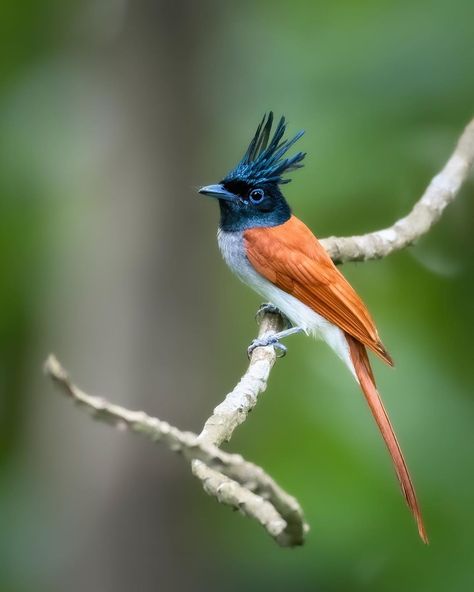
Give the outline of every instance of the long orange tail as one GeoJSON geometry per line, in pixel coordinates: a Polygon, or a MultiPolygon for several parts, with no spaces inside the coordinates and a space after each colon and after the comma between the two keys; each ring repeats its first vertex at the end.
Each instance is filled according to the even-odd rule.
{"type": "Polygon", "coordinates": [[[374,378],[365,346],[350,335],[346,334],[351,356],[358,379],[372,413],[390,453],[406,501],[413,514],[417,524],[419,534],[424,543],[428,545],[428,540],[415,491],[404,457],[388,416],[376,387],[374,378]]]}

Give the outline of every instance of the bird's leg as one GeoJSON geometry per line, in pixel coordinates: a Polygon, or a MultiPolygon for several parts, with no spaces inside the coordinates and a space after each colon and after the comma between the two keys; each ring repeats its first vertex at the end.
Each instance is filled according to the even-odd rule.
{"type": "Polygon", "coordinates": [[[250,358],[254,350],[258,347],[264,347],[272,345],[277,352],[278,357],[282,357],[286,355],[287,349],[280,341],[280,340],[289,336],[297,333],[304,332],[304,329],[300,327],[291,327],[289,328],[269,336],[261,339],[257,339],[253,340],[247,350],[248,356],[250,358]]]}

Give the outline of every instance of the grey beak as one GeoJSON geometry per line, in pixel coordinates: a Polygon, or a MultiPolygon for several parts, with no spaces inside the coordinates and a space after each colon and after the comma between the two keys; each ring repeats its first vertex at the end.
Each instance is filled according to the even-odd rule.
{"type": "Polygon", "coordinates": [[[211,185],[200,188],[198,192],[203,195],[226,200],[233,201],[237,199],[237,196],[232,193],[228,191],[220,184],[211,185]]]}

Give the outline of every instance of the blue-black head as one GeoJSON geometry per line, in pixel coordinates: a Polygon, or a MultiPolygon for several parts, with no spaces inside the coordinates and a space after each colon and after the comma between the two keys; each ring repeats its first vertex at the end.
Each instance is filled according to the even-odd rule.
{"type": "Polygon", "coordinates": [[[223,230],[230,231],[244,230],[250,228],[275,226],[286,222],[291,215],[291,210],[280,189],[280,185],[287,183],[291,180],[283,177],[287,172],[303,167],[301,163],[306,153],[299,152],[290,157],[285,157],[288,151],[305,132],[300,130],[290,141],[283,138],[286,128],[285,117],[281,118],[272,136],[273,113],[264,116],[241,161],[226,176],[219,184],[202,187],[199,191],[201,194],[217,198],[219,202],[221,214],[220,226],[223,230]]]}

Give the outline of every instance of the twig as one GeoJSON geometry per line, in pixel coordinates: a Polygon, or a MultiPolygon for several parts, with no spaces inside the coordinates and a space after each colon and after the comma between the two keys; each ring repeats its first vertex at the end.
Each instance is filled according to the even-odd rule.
{"type": "MultiPolygon", "coordinates": [[[[80,406],[87,410],[97,419],[144,435],[153,441],[161,441],[172,450],[179,452],[191,463],[193,474],[201,481],[206,492],[221,502],[256,520],[282,546],[302,545],[308,527],[304,521],[302,510],[296,499],[288,494],[260,467],[243,459],[240,455],[227,453],[218,447],[230,439],[235,428],[243,422],[257,402],[259,396],[266,388],[270,373],[276,359],[274,347],[254,349],[248,369],[238,384],[215,409],[199,436],[191,432],[185,432],[141,411],[132,411],[83,392],[71,382],[66,372],[54,356],[50,356],[45,364],[45,371],[63,392],[80,406]]],[[[474,164],[474,119],[464,130],[453,154],[441,172],[434,177],[424,194],[408,215],[389,228],[360,236],[324,239],[322,243],[335,262],[360,261],[384,257],[411,244],[428,231],[441,216],[447,205],[454,199],[474,164]]],[[[284,321],[280,315],[267,312],[261,317],[259,338],[274,334],[281,329],[284,321]]]]}
{"type": "Polygon", "coordinates": [[[362,261],[381,258],[411,245],[428,231],[440,218],[445,208],[453,201],[473,167],[474,161],[474,118],[466,127],[458,142],[454,152],[441,172],[433,178],[422,197],[415,205],[409,214],[388,228],[363,235],[348,237],[329,237],[321,241],[335,263],[341,263],[352,261],[362,261]]]}

